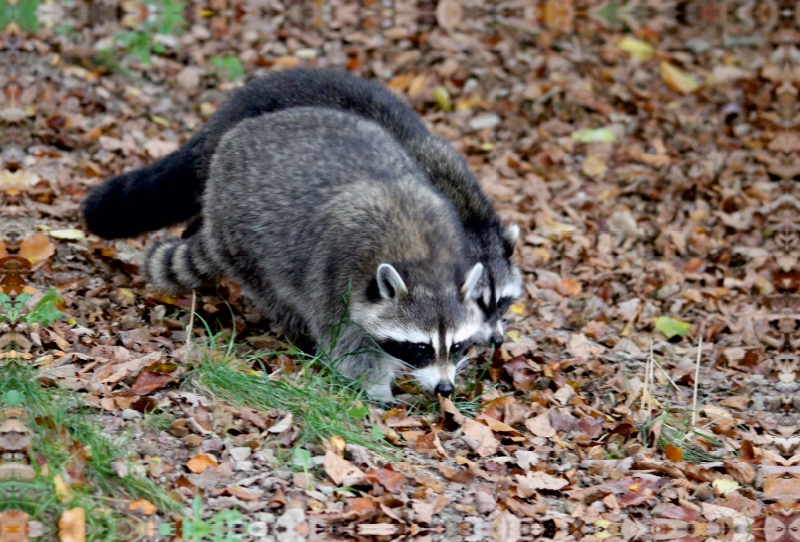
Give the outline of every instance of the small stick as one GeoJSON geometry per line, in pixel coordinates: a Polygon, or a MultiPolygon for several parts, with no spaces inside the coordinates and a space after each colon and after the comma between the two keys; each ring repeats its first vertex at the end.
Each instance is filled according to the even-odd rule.
{"type": "Polygon", "coordinates": [[[702,349],[704,325],[701,326],[701,330],[698,347],[698,351],[694,379],[694,386],[692,408],[692,415],[691,424],[694,429],[696,427],[697,407],[698,386],[701,357],[702,353],[702,349]]]}
{"type": "Polygon", "coordinates": [[[185,342],[187,353],[191,350],[193,331],[194,319],[195,315],[196,299],[196,292],[194,289],[192,292],[192,302],[191,306],[190,319],[186,331],[186,338],[185,342]]]}

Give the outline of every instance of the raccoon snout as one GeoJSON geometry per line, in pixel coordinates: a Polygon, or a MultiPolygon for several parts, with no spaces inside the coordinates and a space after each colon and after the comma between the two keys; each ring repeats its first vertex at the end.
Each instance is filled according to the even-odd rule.
{"type": "Polygon", "coordinates": [[[502,334],[497,332],[494,332],[491,336],[489,341],[491,346],[496,348],[503,344],[504,339],[502,334]]]}
{"type": "Polygon", "coordinates": [[[440,381],[435,388],[434,393],[442,395],[443,397],[447,397],[451,395],[454,390],[454,386],[452,382],[446,381],[440,381]]]}

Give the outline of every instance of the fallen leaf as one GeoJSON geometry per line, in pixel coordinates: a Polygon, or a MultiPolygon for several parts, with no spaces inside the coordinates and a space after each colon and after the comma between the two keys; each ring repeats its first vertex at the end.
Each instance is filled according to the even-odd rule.
{"type": "Polygon", "coordinates": [[[434,512],[434,508],[432,504],[416,500],[411,503],[412,508],[414,511],[414,523],[424,523],[428,524],[432,523],[432,520],[434,512]]]}
{"type": "Polygon", "coordinates": [[[464,436],[468,437],[467,444],[482,458],[487,457],[495,454],[499,444],[492,431],[489,427],[474,420],[468,419],[463,423],[464,432],[464,436]]]}
{"type": "Polygon", "coordinates": [[[187,462],[187,467],[192,472],[196,474],[202,473],[210,467],[216,468],[218,465],[217,461],[207,454],[197,454],[187,462]]]}
{"type": "Polygon", "coordinates": [[[153,514],[157,511],[157,507],[155,505],[144,499],[139,499],[129,503],[128,506],[129,510],[133,512],[140,510],[143,514],[148,516],[153,514]]]}
{"type": "Polygon", "coordinates": [[[475,480],[475,474],[469,471],[459,471],[443,463],[440,462],[436,464],[437,468],[445,478],[456,483],[469,484],[475,480]]]}
{"type": "Polygon", "coordinates": [[[525,423],[526,428],[537,437],[550,438],[556,435],[556,431],[551,424],[549,411],[546,411],[541,414],[533,418],[526,420],[525,423]]]}
{"type": "Polygon", "coordinates": [[[339,486],[351,486],[355,485],[364,479],[364,472],[360,469],[333,451],[326,451],[323,464],[326,474],[339,486]]]}
{"type": "Polygon", "coordinates": [[[578,130],[572,133],[571,137],[576,140],[583,143],[605,142],[609,143],[613,143],[617,141],[615,134],[609,128],[597,128],[593,129],[585,128],[587,129],[578,130]]]}
{"type": "Polygon", "coordinates": [[[514,476],[521,496],[526,498],[531,496],[538,490],[560,490],[570,483],[566,480],[553,476],[541,471],[529,471],[524,476],[518,474],[514,476]]]}
{"type": "Polygon", "coordinates": [[[618,43],[618,48],[629,53],[634,58],[641,61],[646,61],[652,59],[655,54],[655,50],[649,43],[631,36],[624,36],[618,43]]]}
{"type": "Polygon", "coordinates": [[[698,89],[699,85],[692,76],[686,73],[668,62],[661,62],[660,69],[661,76],[668,87],[677,92],[684,94],[692,93],[698,89]]]}
{"type": "Polygon", "coordinates": [[[395,493],[399,491],[402,486],[406,484],[407,478],[401,473],[384,468],[380,469],[372,469],[366,472],[365,477],[371,482],[378,483],[391,493],[395,493]]]}
{"type": "Polygon", "coordinates": [[[55,246],[46,234],[38,232],[33,235],[22,242],[20,248],[18,255],[19,257],[27,259],[30,263],[35,264],[47,259],[55,254],[55,246]]]}
{"type": "Polygon", "coordinates": [[[669,339],[675,336],[685,337],[691,327],[690,323],[685,322],[669,317],[662,316],[656,318],[654,322],[656,329],[669,339]]]}
{"type": "Polygon", "coordinates": [[[160,374],[149,371],[146,371],[141,373],[131,387],[131,394],[142,396],[147,395],[172,383],[176,382],[175,378],[167,374],[160,374]]]}
{"type": "Polygon", "coordinates": [[[718,495],[724,495],[738,490],[740,486],[738,482],[722,478],[720,478],[713,481],[712,485],[718,495]]]}
{"type": "Polygon", "coordinates": [[[683,460],[683,449],[679,447],[670,444],[665,445],[665,454],[668,460],[675,462],[679,462],[683,460]]]}
{"type": "Polygon", "coordinates": [[[463,17],[463,9],[459,0],[442,0],[438,2],[435,13],[437,22],[442,28],[450,32],[454,30],[456,26],[460,23],[463,17]]]}
{"type": "Polygon", "coordinates": [[[278,434],[282,433],[291,427],[293,422],[293,415],[289,412],[284,418],[274,425],[268,428],[267,432],[278,434]]]}
{"type": "Polygon", "coordinates": [[[58,534],[60,542],[85,542],[86,538],[86,515],[83,508],[74,508],[69,510],[64,511],[59,519],[58,524],[59,532],[58,534]]]}
{"type": "Polygon", "coordinates": [[[256,501],[260,499],[263,495],[265,491],[246,489],[237,485],[235,485],[226,487],[226,491],[228,494],[246,502],[256,501]]]}
{"type": "Polygon", "coordinates": [[[572,357],[581,359],[582,360],[588,360],[591,356],[590,346],[587,337],[582,333],[572,334],[567,347],[567,350],[572,357]]]}
{"type": "Polygon", "coordinates": [[[604,174],[609,169],[602,157],[594,154],[589,154],[584,160],[582,166],[582,172],[589,177],[598,177],[604,174]]]}
{"type": "Polygon", "coordinates": [[[451,112],[453,110],[453,106],[451,102],[450,94],[445,87],[439,86],[434,88],[433,93],[434,98],[438,106],[443,110],[447,112],[451,112]]]}
{"type": "Polygon", "coordinates": [[[86,238],[85,234],[82,230],[74,229],[57,229],[55,230],[50,230],[48,233],[49,236],[56,239],[67,240],[80,240],[86,238]]]}

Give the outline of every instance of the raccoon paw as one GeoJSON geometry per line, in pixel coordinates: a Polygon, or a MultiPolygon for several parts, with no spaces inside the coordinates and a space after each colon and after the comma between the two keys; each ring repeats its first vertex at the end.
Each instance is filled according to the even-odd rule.
{"type": "Polygon", "coordinates": [[[364,390],[370,400],[382,406],[390,407],[398,403],[397,402],[392,393],[390,384],[374,384],[370,385],[364,385],[364,390]]]}

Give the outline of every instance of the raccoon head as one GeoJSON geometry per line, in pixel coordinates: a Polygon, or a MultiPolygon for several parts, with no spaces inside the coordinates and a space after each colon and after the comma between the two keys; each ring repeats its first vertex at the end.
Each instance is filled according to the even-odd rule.
{"type": "Polygon", "coordinates": [[[393,358],[399,366],[414,377],[427,392],[449,396],[454,390],[456,370],[463,356],[483,322],[483,316],[475,301],[475,291],[483,273],[483,264],[477,263],[467,272],[461,284],[440,283],[437,288],[424,281],[410,281],[408,285],[396,268],[386,262],[378,267],[372,288],[377,294],[372,296],[371,307],[357,307],[353,317],[375,341],[384,353],[393,358]]]}
{"type": "Polygon", "coordinates": [[[503,317],[513,302],[522,295],[523,285],[521,273],[511,259],[515,244],[519,236],[520,230],[517,225],[513,224],[503,229],[495,246],[486,247],[484,255],[486,266],[480,281],[475,290],[476,301],[484,316],[484,322],[475,338],[475,342],[496,346],[502,345],[504,334],[503,317]]]}

